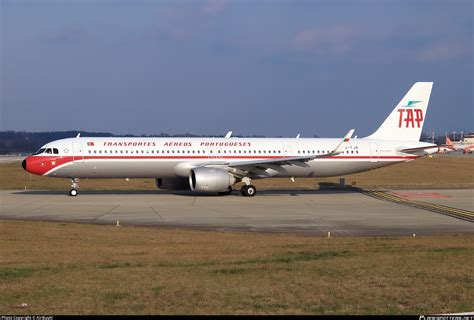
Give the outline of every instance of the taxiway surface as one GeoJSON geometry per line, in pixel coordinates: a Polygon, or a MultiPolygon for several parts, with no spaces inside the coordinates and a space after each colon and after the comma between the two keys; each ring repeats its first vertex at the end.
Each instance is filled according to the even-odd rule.
{"type": "MultiPolygon", "coordinates": [[[[0,219],[31,220],[72,222],[115,225],[118,219],[123,226],[132,225],[179,227],[226,231],[226,230],[268,232],[283,232],[320,235],[327,235],[327,231],[334,235],[397,235],[474,233],[474,223],[435,213],[375,199],[357,192],[333,190],[313,191],[280,191],[260,190],[258,196],[251,198],[243,197],[236,190],[231,196],[206,196],[187,193],[170,193],[155,191],[81,191],[78,197],[69,197],[65,191],[0,191],[0,219]]],[[[402,190],[390,191],[396,194],[429,202],[434,202],[473,211],[474,207],[474,190],[470,189],[448,190],[402,190]]]]}

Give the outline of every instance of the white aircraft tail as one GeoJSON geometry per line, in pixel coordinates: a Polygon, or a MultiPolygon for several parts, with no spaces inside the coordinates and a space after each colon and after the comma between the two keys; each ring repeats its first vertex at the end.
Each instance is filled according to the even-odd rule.
{"type": "Polygon", "coordinates": [[[425,118],[430,96],[432,90],[433,82],[417,82],[412,87],[382,124],[373,134],[367,137],[367,139],[394,140],[419,141],[421,134],[425,118]]]}

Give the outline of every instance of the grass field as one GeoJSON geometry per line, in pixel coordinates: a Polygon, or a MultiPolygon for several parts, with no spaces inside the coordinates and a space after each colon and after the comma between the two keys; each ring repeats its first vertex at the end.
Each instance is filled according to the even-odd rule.
{"type": "MultiPolygon", "coordinates": [[[[436,156],[432,158],[425,157],[406,163],[399,164],[371,171],[345,176],[347,185],[355,182],[357,186],[366,187],[411,188],[446,188],[457,187],[470,188],[474,187],[474,157],[456,157],[436,156]]],[[[32,175],[22,170],[20,162],[0,165],[0,189],[6,190],[27,188],[31,190],[46,189],[65,190],[69,189],[70,183],[68,179],[51,178],[32,175]]],[[[157,190],[153,179],[132,179],[128,182],[123,179],[83,179],[80,183],[81,190],[157,190]]],[[[339,177],[332,178],[297,178],[295,184],[286,178],[263,179],[253,181],[257,188],[264,189],[291,189],[308,188],[313,189],[326,184],[339,183],[339,177]]]]}
{"type": "Polygon", "coordinates": [[[472,266],[474,259],[474,235],[455,236],[326,238],[246,233],[228,233],[136,227],[119,227],[40,222],[0,221],[1,230],[0,235],[0,314],[244,314],[418,314],[474,311],[474,277],[472,266]]]}

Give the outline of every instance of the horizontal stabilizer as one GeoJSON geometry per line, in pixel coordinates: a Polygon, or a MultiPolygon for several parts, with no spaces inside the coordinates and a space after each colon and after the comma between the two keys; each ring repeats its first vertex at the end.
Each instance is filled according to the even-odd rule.
{"type": "Polygon", "coordinates": [[[403,148],[397,149],[397,151],[405,153],[417,153],[421,151],[437,148],[436,149],[438,148],[438,145],[432,144],[434,145],[429,145],[421,147],[411,148],[403,148]]]}

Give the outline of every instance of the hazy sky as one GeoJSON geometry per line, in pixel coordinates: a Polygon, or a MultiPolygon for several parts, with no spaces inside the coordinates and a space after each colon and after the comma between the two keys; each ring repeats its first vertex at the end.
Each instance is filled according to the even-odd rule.
{"type": "Polygon", "coordinates": [[[474,130],[473,68],[473,1],[415,1],[401,0],[356,1],[211,0],[207,1],[112,0],[26,1],[0,0],[1,108],[0,130],[48,131],[53,130],[82,130],[140,134],[167,133],[224,134],[229,130],[242,135],[313,136],[342,136],[352,127],[360,137],[366,135],[377,128],[415,81],[435,81],[424,131],[474,130]]]}

